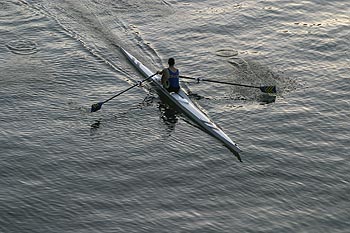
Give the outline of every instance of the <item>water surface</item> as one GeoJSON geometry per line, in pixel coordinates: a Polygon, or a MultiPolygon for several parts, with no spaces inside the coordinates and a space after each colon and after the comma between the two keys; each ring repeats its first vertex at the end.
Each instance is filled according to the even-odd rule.
{"type": "Polygon", "coordinates": [[[349,219],[349,116],[349,54],[350,4],[346,1],[257,1],[234,2],[225,0],[211,1],[138,1],[83,0],[73,1],[24,0],[18,1],[8,0],[0,2],[0,70],[0,100],[2,108],[0,115],[0,163],[0,228],[2,232],[298,232],[348,232],[350,228],[349,219]],[[170,55],[176,58],[178,67],[183,75],[254,85],[276,85],[278,89],[276,101],[267,105],[262,103],[262,93],[257,89],[209,84],[182,83],[186,89],[202,97],[195,102],[243,149],[242,164],[216,140],[190,123],[185,117],[178,115],[175,121],[166,121],[156,93],[147,87],[134,89],[105,104],[100,112],[88,113],[91,104],[104,100],[129,87],[143,77],[129,64],[118,47],[123,47],[154,70],[162,69],[170,55]]]}

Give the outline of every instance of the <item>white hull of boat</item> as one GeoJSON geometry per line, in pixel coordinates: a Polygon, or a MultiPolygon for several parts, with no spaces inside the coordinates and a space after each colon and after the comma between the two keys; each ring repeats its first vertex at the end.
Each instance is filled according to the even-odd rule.
{"type": "MultiPolygon", "coordinates": [[[[157,91],[180,110],[183,113],[194,122],[200,126],[203,130],[217,139],[223,143],[228,149],[235,154],[240,161],[241,161],[239,154],[241,150],[236,143],[231,140],[223,131],[220,127],[218,127],[215,123],[194,104],[187,95],[181,87],[180,91],[177,93],[169,93],[166,89],[162,87],[161,82],[160,83],[161,78],[159,75],[155,75],[152,79],[157,91]]],[[[128,59],[146,78],[152,76],[154,73],[128,52],[121,48],[122,52],[125,54],[128,59]]]]}

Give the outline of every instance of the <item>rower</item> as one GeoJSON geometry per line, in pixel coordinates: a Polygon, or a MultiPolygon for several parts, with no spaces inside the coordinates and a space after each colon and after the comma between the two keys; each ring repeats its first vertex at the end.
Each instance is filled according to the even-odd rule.
{"type": "Polygon", "coordinates": [[[161,82],[164,88],[168,90],[170,92],[174,92],[178,93],[179,89],[180,89],[179,80],[179,71],[176,67],[175,69],[175,59],[173,58],[169,58],[168,61],[169,68],[165,68],[161,71],[158,71],[157,73],[162,75],[161,82]]]}

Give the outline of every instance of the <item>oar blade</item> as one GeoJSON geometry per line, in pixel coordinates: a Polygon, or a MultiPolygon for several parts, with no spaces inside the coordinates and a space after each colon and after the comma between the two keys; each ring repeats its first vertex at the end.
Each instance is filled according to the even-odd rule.
{"type": "Polygon", "coordinates": [[[100,103],[93,104],[91,107],[91,112],[95,112],[101,109],[101,108],[103,104],[103,102],[98,102],[100,103]]]}
{"type": "Polygon", "coordinates": [[[269,93],[276,93],[276,86],[261,86],[260,89],[262,92],[269,93]]]}

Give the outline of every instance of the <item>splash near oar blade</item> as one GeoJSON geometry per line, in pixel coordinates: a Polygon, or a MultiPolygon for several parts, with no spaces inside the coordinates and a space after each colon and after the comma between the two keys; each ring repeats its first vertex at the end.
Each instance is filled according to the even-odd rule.
{"type": "Polygon", "coordinates": [[[260,89],[262,92],[269,93],[276,93],[276,86],[261,86],[260,89]]]}
{"type": "Polygon", "coordinates": [[[104,102],[98,102],[100,103],[93,104],[91,107],[91,112],[95,112],[101,109],[102,106],[104,102]]]}

